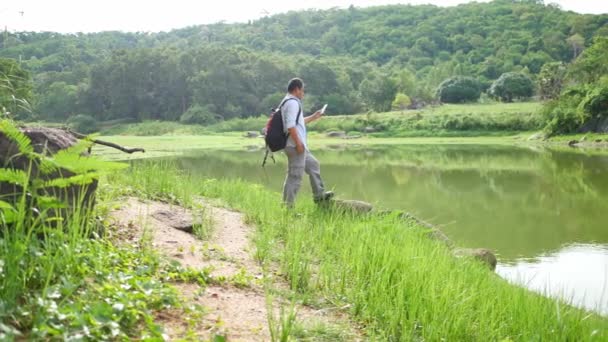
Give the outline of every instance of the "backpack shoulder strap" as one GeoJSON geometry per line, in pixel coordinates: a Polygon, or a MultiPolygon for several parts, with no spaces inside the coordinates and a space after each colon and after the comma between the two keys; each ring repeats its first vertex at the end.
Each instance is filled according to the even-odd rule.
{"type": "MultiPolygon", "coordinates": [[[[302,114],[302,111],[300,101],[297,101],[299,110],[296,119],[296,125],[300,124],[299,123],[299,120],[302,114]]],[[[294,98],[289,98],[282,101],[279,107],[279,109],[282,113],[282,108],[285,103],[291,100],[298,100],[294,98]]]]}

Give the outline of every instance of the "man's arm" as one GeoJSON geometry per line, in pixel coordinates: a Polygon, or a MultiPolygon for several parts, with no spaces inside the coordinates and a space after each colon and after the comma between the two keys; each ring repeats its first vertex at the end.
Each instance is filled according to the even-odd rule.
{"type": "Polygon", "coordinates": [[[300,154],[304,152],[305,150],[304,146],[301,141],[297,132],[297,129],[294,127],[288,129],[289,134],[292,139],[293,139],[295,144],[296,144],[296,151],[300,154]]]}
{"type": "Polygon", "coordinates": [[[285,127],[290,136],[293,140],[296,146],[296,151],[300,154],[305,152],[305,148],[297,132],[296,125],[296,121],[300,111],[300,106],[294,101],[287,101],[282,109],[285,120],[285,127]]]}

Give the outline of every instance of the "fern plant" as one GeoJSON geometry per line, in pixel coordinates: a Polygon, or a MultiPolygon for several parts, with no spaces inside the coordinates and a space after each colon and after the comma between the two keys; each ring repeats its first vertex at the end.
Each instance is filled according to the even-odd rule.
{"type": "Polygon", "coordinates": [[[13,214],[20,203],[24,206],[32,209],[37,214],[36,218],[44,217],[48,220],[55,220],[59,216],[70,216],[66,209],[75,210],[87,210],[96,187],[96,182],[101,174],[125,168],[128,164],[113,162],[109,162],[85,155],[92,143],[89,139],[81,140],[76,144],[53,155],[40,151],[35,150],[30,139],[10,119],[0,119],[0,134],[9,142],[8,149],[15,151],[14,155],[7,156],[4,167],[0,169],[0,186],[2,190],[0,208],[4,225],[13,222],[17,219],[13,214]]]}
{"type": "Polygon", "coordinates": [[[0,122],[0,132],[4,134],[9,140],[13,141],[18,148],[21,154],[29,158],[34,156],[34,150],[31,144],[30,140],[24,133],[20,131],[12,121],[8,119],[2,119],[0,122]]]}

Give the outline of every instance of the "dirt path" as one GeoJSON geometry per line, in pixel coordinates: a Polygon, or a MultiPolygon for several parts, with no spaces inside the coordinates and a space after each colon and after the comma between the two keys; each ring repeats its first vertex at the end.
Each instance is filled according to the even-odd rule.
{"type": "MultiPolygon", "coordinates": [[[[208,340],[217,335],[225,336],[229,341],[271,341],[267,308],[273,307],[273,318],[278,319],[281,305],[289,307],[289,302],[276,298],[272,304],[268,305],[261,279],[263,275],[262,269],[253,258],[254,247],[251,243],[253,228],[245,224],[240,213],[202,203],[201,208],[193,213],[181,207],[160,202],[127,198],[120,209],[112,211],[112,216],[122,240],[134,243],[145,241],[160,252],[179,262],[183,266],[199,270],[207,269],[219,285],[201,287],[195,284],[175,284],[187,303],[197,304],[206,309],[203,318],[192,326],[178,312],[166,312],[159,316],[171,340],[187,337],[197,340],[208,340]],[[204,231],[212,231],[207,241],[199,239],[191,232],[191,222],[202,225],[204,231]]],[[[356,332],[344,317],[328,315],[326,311],[296,306],[297,320],[301,327],[327,327],[336,332],[334,339],[358,340],[356,332]]],[[[279,287],[286,288],[286,284],[275,284],[279,287]]]]}

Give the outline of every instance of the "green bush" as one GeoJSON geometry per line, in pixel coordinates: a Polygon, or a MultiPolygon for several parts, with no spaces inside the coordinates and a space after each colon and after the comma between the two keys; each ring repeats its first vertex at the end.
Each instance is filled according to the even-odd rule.
{"type": "Polygon", "coordinates": [[[608,117],[608,82],[604,81],[596,85],[581,85],[570,88],[563,92],[559,99],[547,103],[542,109],[542,113],[545,118],[547,123],[545,129],[550,135],[575,133],[581,130],[595,131],[597,129],[596,124],[608,117]]]}
{"type": "Polygon", "coordinates": [[[596,37],[593,45],[584,51],[574,63],[568,69],[568,82],[576,85],[564,90],[557,99],[546,104],[541,111],[546,120],[545,130],[550,134],[564,134],[582,131],[604,132],[608,129],[606,126],[608,122],[608,70],[606,66],[608,59],[608,38],[602,37],[596,37]]]}
{"type": "Polygon", "coordinates": [[[480,97],[481,93],[481,85],[479,81],[470,77],[455,76],[444,81],[439,86],[437,92],[437,96],[440,101],[444,103],[460,103],[477,101],[480,97]]]}
{"type": "Polygon", "coordinates": [[[608,117],[608,82],[605,82],[605,84],[600,84],[593,88],[588,91],[586,96],[581,103],[580,107],[584,112],[589,114],[591,118],[595,118],[599,119],[603,118],[608,117]]]}
{"type": "Polygon", "coordinates": [[[392,109],[395,110],[404,110],[408,108],[412,103],[410,97],[405,94],[401,93],[398,93],[392,103],[392,109]]]}
{"type": "Polygon", "coordinates": [[[195,104],[180,116],[180,122],[184,124],[199,124],[203,125],[215,123],[217,121],[216,116],[210,109],[208,106],[202,106],[195,104]]]}
{"type": "Polygon", "coordinates": [[[87,134],[96,132],[99,130],[97,120],[91,116],[83,114],[79,114],[71,117],[68,119],[67,124],[72,130],[82,133],[87,134]]]}
{"type": "Polygon", "coordinates": [[[534,95],[534,85],[531,79],[526,75],[522,73],[509,72],[501,75],[492,85],[489,91],[491,96],[504,102],[511,102],[516,99],[526,99],[534,95]]]}

